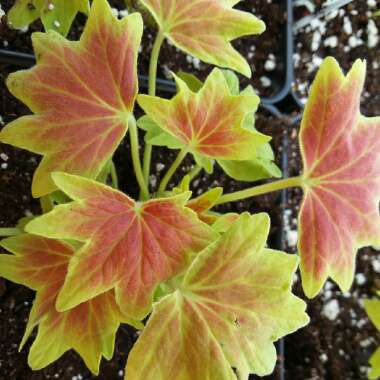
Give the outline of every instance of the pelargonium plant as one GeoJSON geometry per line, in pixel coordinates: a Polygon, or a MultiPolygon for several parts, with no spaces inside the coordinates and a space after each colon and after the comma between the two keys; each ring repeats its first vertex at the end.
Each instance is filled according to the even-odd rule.
{"type": "MultiPolygon", "coordinates": [[[[251,73],[249,64],[230,44],[237,37],[264,32],[265,24],[252,15],[232,8],[239,0],[140,0],[145,10],[151,13],[158,27],[157,37],[152,50],[148,95],[138,94],[137,58],[143,29],[142,16],[137,12],[117,20],[106,0],[94,0],[80,41],[70,41],[61,35],[45,20],[46,33],[34,33],[32,37],[37,63],[33,68],[11,74],[6,82],[11,93],[27,105],[34,114],[15,119],[0,132],[0,141],[43,155],[33,178],[32,195],[41,200],[43,215],[21,220],[18,226],[1,230],[1,246],[11,254],[0,255],[0,276],[35,289],[36,295],[21,347],[36,327],[38,332],[29,352],[29,364],[35,370],[43,368],[71,349],[77,350],[92,373],[98,374],[101,357],[111,359],[114,349],[115,333],[122,322],[143,330],[128,359],[125,374],[127,380],[218,380],[247,379],[251,373],[263,376],[272,372],[276,361],[274,341],[308,324],[305,302],[291,293],[292,277],[298,266],[299,258],[267,247],[270,219],[266,213],[220,214],[212,210],[215,206],[291,187],[302,187],[304,196],[299,218],[299,237],[298,250],[303,289],[308,298],[317,296],[329,276],[346,292],[351,286],[355,269],[355,256],[359,247],[380,244],[380,119],[361,116],[359,107],[366,71],[365,61],[357,60],[346,77],[333,57],[325,58],[312,87],[302,121],[299,141],[305,170],[299,177],[279,179],[233,193],[225,193],[222,188],[214,188],[197,197],[191,193],[191,181],[203,171],[210,173],[217,164],[234,179],[252,182],[282,175],[274,161],[269,137],[254,129],[254,118],[260,100],[251,86],[241,90],[235,71],[249,77],[251,73]],[[214,68],[204,83],[190,74],[173,74],[178,93],[171,99],[156,97],[156,74],[160,48],[165,38],[186,53],[222,68],[214,68]],[[129,135],[134,172],[140,188],[140,196],[137,200],[119,191],[113,156],[125,135],[129,135]],[[148,182],[153,146],[178,150],[178,156],[164,176],[157,192],[151,192],[148,182]],[[174,188],[168,186],[186,156],[193,157],[194,167],[174,188]],[[145,131],[144,155],[140,155],[138,135],[145,131]],[[135,120],[136,99],[145,115],[135,120]]],[[[58,9],[64,1],[36,1],[32,19],[58,9]]],[[[87,2],[76,1],[71,11],[63,15],[61,34],[66,33],[76,11],[86,11],[87,2]]],[[[25,6],[26,1],[18,0],[15,7],[25,6]]]]}

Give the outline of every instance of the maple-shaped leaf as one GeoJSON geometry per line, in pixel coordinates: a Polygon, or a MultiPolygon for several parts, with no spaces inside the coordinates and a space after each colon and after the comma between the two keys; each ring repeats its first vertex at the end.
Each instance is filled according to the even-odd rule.
{"type": "Polygon", "coordinates": [[[186,380],[202,379],[215,380],[237,380],[232,368],[235,368],[239,379],[247,380],[251,372],[263,376],[272,372],[277,358],[273,342],[305,325],[309,319],[305,312],[306,304],[290,292],[291,281],[298,262],[298,257],[264,248],[269,230],[269,217],[265,214],[250,215],[245,213],[215,242],[206,247],[195,259],[182,280],[178,284],[171,282],[172,287],[177,289],[154,305],[154,310],[144,330],[129,356],[125,379],[165,380],[169,379],[186,380]]]}
{"type": "Polygon", "coordinates": [[[0,275],[10,280],[27,286],[37,291],[36,298],[34,302],[21,346],[25,343],[33,329],[38,325],[38,334],[30,350],[28,361],[32,369],[37,370],[42,368],[56,360],[65,352],[70,349],[74,349],[80,354],[91,371],[95,373],[99,373],[99,366],[102,355],[109,360],[113,355],[115,335],[121,321],[135,324],[124,317],[117,306],[114,295],[112,291],[105,293],[66,312],[61,313],[55,310],[56,297],[65,280],[69,263],[74,254],[73,248],[69,245],[59,241],[26,234],[22,234],[2,241],[1,246],[15,255],[0,255],[0,275]]]}
{"type": "Polygon", "coordinates": [[[357,249],[363,246],[380,244],[380,220],[379,211],[380,189],[380,118],[366,118],[360,114],[360,98],[365,77],[365,62],[357,60],[348,75],[344,76],[337,62],[331,56],[323,62],[313,85],[301,124],[300,141],[304,167],[302,183],[305,194],[299,218],[300,237],[298,246],[301,257],[301,269],[303,289],[308,297],[313,297],[318,294],[329,275],[346,292],[352,284],[355,268],[355,258],[357,249]]]}
{"type": "MultiPolygon", "coordinates": [[[[210,209],[216,205],[218,200],[222,196],[223,192],[223,188],[219,187],[215,187],[207,191],[195,198],[190,199],[187,203],[186,206],[194,211],[198,214],[199,219],[210,225],[212,225],[218,218],[218,214],[210,212],[210,209]]],[[[190,176],[186,175],[178,186],[173,189],[172,193],[176,195],[179,194],[190,191],[190,176]]]]}
{"type": "MultiPolygon", "coordinates": [[[[222,159],[245,160],[253,157],[258,147],[268,142],[270,137],[244,127],[244,121],[246,117],[257,109],[259,102],[258,96],[254,94],[246,95],[232,95],[226,80],[220,69],[214,69],[207,79],[203,87],[196,93],[192,92],[183,80],[175,76],[178,89],[178,94],[170,100],[144,95],[139,95],[138,102],[148,116],[168,135],[175,139],[180,146],[184,147],[194,155],[195,159],[201,155],[211,159],[222,159]]],[[[172,141],[168,139],[168,146],[173,147],[172,141]]],[[[149,123],[145,127],[149,131],[149,123]]]]}
{"type": "MultiPolygon", "coordinates": [[[[227,175],[236,180],[251,182],[272,177],[280,178],[282,175],[280,170],[273,161],[275,157],[272,148],[268,142],[260,146],[254,151],[248,160],[216,160],[227,175]]],[[[147,131],[146,137],[146,141],[154,145],[165,145],[173,149],[178,149],[178,145],[173,144],[173,138],[169,135],[164,133],[149,117],[146,116],[140,119],[141,127],[147,131]]],[[[230,90],[231,95],[238,96],[238,95],[255,96],[255,92],[252,86],[248,86],[241,91],[238,76],[233,72],[229,70],[221,70],[224,77],[230,90]]],[[[202,88],[203,84],[198,78],[191,74],[181,72],[177,74],[187,85],[191,91],[197,92],[202,88]]],[[[243,124],[243,128],[255,131],[255,109],[245,117],[243,124]]]]}
{"type": "Polygon", "coordinates": [[[201,220],[210,225],[214,223],[218,218],[218,216],[208,212],[211,208],[215,206],[217,202],[223,193],[223,188],[219,187],[216,187],[202,194],[196,198],[191,199],[187,204],[187,206],[196,212],[201,220]]]}
{"type": "MultiPolygon", "coordinates": [[[[364,300],[364,306],[366,311],[370,319],[376,327],[379,332],[380,330],[380,299],[374,299],[372,300],[364,300]]],[[[380,376],[380,346],[376,351],[371,357],[369,361],[372,368],[368,375],[369,379],[378,379],[380,376]]]]}
{"type": "Polygon", "coordinates": [[[282,178],[282,172],[274,162],[275,157],[272,148],[269,144],[264,144],[257,149],[255,156],[250,160],[243,161],[229,160],[218,160],[218,163],[227,174],[232,178],[241,181],[251,182],[272,177],[277,178],[282,178]]]}
{"type": "Polygon", "coordinates": [[[83,0],[17,0],[8,13],[8,23],[13,27],[17,29],[22,29],[28,27],[28,25],[40,17],[45,29],[46,30],[54,30],[58,32],[62,35],[66,36],[77,13],[80,12],[87,14],[89,10],[89,0],[83,0]]]}
{"type": "MultiPolygon", "coordinates": [[[[272,177],[280,178],[282,175],[281,171],[274,162],[275,156],[272,148],[268,142],[267,144],[261,145],[248,160],[241,161],[231,160],[218,160],[218,163],[227,175],[228,174],[231,178],[241,181],[251,182],[272,177]]],[[[235,73],[229,70],[222,70],[229,87],[232,95],[255,95],[255,91],[251,85],[249,85],[240,92],[240,88],[239,79],[235,73]]],[[[244,127],[256,131],[255,126],[255,110],[248,114],[244,120],[244,127]]]]}
{"type": "Polygon", "coordinates": [[[91,180],[63,173],[53,173],[53,178],[58,187],[75,201],[68,204],[57,206],[53,211],[35,219],[26,226],[26,231],[49,238],[72,239],[86,243],[75,254],[74,258],[70,263],[67,278],[57,300],[57,309],[62,312],[111,289],[115,288],[117,302],[124,313],[136,319],[142,319],[150,312],[153,293],[157,285],[184,270],[191,255],[201,250],[216,237],[217,233],[197,218],[196,213],[185,207],[190,193],[181,194],[175,197],[151,200],[144,203],[136,202],[123,193],[91,180]]]}
{"type": "Polygon", "coordinates": [[[249,77],[251,73],[251,69],[247,62],[232,46],[230,41],[240,37],[265,32],[265,23],[248,12],[244,12],[231,8],[241,0],[195,0],[191,1],[185,0],[140,0],[152,14],[160,28],[161,33],[179,48],[191,55],[211,64],[233,69],[249,77]]]}
{"type": "Polygon", "coordinates": [[[33,43],[37,58],[37,65],[31,69],[14,73],[8,77],[7,84],[12,94],[25,103],[35,114],[16,119],[0,132],[0,141],[7,143],[44,155],[33,179],[32,190],[34,196],[38,197],[57,190],[49,175],[55,170],[96,178],[115,150],[126,132],[128,120],[133,109],[135,99],[138,89],[136,63],[142,31],[142,20],[140,14],[133,14],[119,21],[113,15],[111,9],[106,0],[95,0],[91,9],[89,19],[79,42],[70,42],[55,32],[33,33],[33,43]]]}
{"type": "MultiPolygon", "coordinates": [[[[214,207],[219,199],[223,193],[223,188],[219,187],[216,187],[209,190],[195,198],[190,199],[185,206],[195,211],[198,215],[199,219],[208,224],[211,225],[218,219],[219,215],[217,213],[210,211],[212,207],[214,207]]],[[[172,193],[176,195],[179,194],[190,191],[190,184],[191,180],[189,175],[185,175],[179,185],[173,188],[172,193]]]]}

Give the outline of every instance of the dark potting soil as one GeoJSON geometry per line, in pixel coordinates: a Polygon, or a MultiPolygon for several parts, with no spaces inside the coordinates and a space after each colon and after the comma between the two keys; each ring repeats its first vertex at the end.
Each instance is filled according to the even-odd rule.
{"type": "MultiPolygon", "coordinates": [[[[281,56],[282,52],[281,48],[287,16],[285,7],[282,1],[276,0],[268,4],[268,0],[243,0],[236,8],[253,13],[267,24],[267,29],[261,36],[251,36],[234,41],[233,45],[248,61],[252,69],[253,75],[252,80],[240,76],[243,85],[253,84],[257,92],[262,96],[272,96],[280,90],[283,84],[282,73],[285,69],[285,63],[281,56]]],[[[160,54],[160,64],[158,72],[158,76],[164,79],[167,78],[171,79],[170,71],[175,72],[179,70],[190,72],[204,79],[210,71],[211,67],[183,53],[165,41],[160,54]]],[[[9,29],[4,22],[0,26],[0,48],[32,53],[31,32],[43,30],[40,21],[35,21],[26,33],[9,29]]],[[[146,21],[139,64],[139,73],[147,75],[149,70],[149,59],[156,32],[155,24],[150,17],[144,16],[146,21]]],[[[68,37],[74,40],[78,39],[82,31],[86,18],[79,14],[68,37]]],[[[110,0],[110,4],[117,10],[125,10],[125,0],[110,0]]],[[[14,0],[2,0],[1,4],[4,11],[8,11],[14,0]]],[[[136,3],[136,0],[128,0],[132,3],[136,3]]]]}
{"type": "MultiPolygon", "coordinates": [[[[296,79],[294,89],[298,97],[304,102],[306,101],[308,90],[323,58],[330,55],[337,59],[345,72],[349,70],[356,59],[367,59],[367,77],[365,89],[362,99],[362,113],[367,116],[380,115],[380,83],[379,79],[380,71],[380,17],[375,17],[374,12],[380,8],[380,0],[375,1],[357,0],[326,17],[316,20],[297,32],[295,36],[295,43],[296,51],[294,55],[295,73],[296,79]]],[[[316,0],[317,10],[327,1],[316,0]]]]}

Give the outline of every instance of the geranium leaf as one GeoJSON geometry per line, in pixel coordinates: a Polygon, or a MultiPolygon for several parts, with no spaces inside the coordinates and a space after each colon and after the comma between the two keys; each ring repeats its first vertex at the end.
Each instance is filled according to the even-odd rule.
{"type": "MultiPolygon", "coordinates": [[[[371,300],[364,300],[364,306],[366,311],[370,319],[376,327],[379,332],[380,330],[380,300],[376,299],[371,300]]],[[[369,379],[377,379],[380,375],[380,348],[378,348],[374,354],[370,357],[371,370],[369,374],[369,379]]]]}
{"type": "Polygon", "coordinates": [[[177,73],[177,76],[184,81],[192,92],[198,92],[203,86],[203,82],[194,75],[193,74],[181,71],[177,73]]]}
{"type": "Polygon", "coordinates": [[[208,157],[198,153],[194,152],[193,155],[193,157],[197,165],[204,169],[207,172],[205,173],[211,174],[213,173],[215,161],[212,159],[208,157]]]}
{"type": "Polygon", "coordinates": [[[212,225],[213,229],[218,232],[221,233],[225,233],[239,217],[239,214],[235,213],[229,213],[225,214],[219,215],[212,225]]]}
{"type": "Polygon", "coordinates": [[[58,187],[75,201],[71,203],[58,206],[51,212],[33,220],[26,228],[28,232],[52,238],[69,239],[77,240],[86,243],[76,253],[70,264],[67,278],[57,300],[57,309],[61,311],[69,309],[115,287],[117,302],[125,314],[137,319],[142,319],[150,312],[153,293],[159,283],[184,270],[190,256],[201,249],[216,237],[217,233],[198,219],[196,213],[184,207],[191,193],[185,193],[175,197],[151,200],[144,203],[136,202],[124,194],[107,186],[88,179],[62,173],[54,173],[53,178],[58,187]]]}
{"type": "MultiPolygon", "coordinates": [[[[215,206],[217,202],[223,193],[223,188],[217,187],[209,190],[197,197],[189,200],[186,205],[186,206],[194,211],[198,214],[199,219],[208,224],[213,225],[215,221],[219,218],[219,214],[208,211],[215,206]]],[[[176,195],[189,191],[190,191],[190,179],[189,174],[183,177],[181,183],[177,187],[173,188],[172,193],[176,195]]]]}
{"type": "Polygon", "coordinates": [[[79,43],[68,41],[53,31],[33,34],[33,42],[38,64],[32,69],[11,74],[7,80],[7,84],[12,94],[25,103],[36,114],[19,118],[4,128],[0,134],[1,141],[44,155],[33,179],[32,192],[37,197],[50,193],[56,189],[49,175],[54,171],[59,170],[92,178],[96,178],[115,150],[127,130],[127,123],[133,108],[138,89],[136,63],[142,31],[142,20],[140,14],[133,14],[119,21],[112,14],[111,8],[105,0],[94,0],[89,18],[79,43]]]}
{"type": "Polygon", "coordinates": [[[194,0],[190,2],[186,0],[141,0],[152,14],[158,24],[162,34],[179,48],[205,62],[235,70],[249,77],[251,73],[250,67],[246,61],[232,46],[230,41],[243,36],[262,33],[265,29],[265,24],[250,13],[237,10],[232,8],[238,1],[194,0]]]}
{"type": "MultiPolygon", "coordinates": [[[[217,161],[226,173],[231,177],[238,180],[250,182],[272,177],[280,178],[282,174],[281,171],[274,162],[274,154],[270,144],[264,144],[257,147],[252,146],[249,159],[245,160],[235,160],[217,159],[217,161]]],[[[166,146],[172,149],[181,149],[183,146],[183,142],[168,131],[162,128],[152,119],[153,113],[152,117],[148,116],[144,116],[138,120],[138,126],[146,131],[145,141],[153,145],[162,146],[166,146]]],[[[250,85],[240,93],[238,77],[234,73],[229,70],[221,70],[231,96],[243,96],[256,97],[254,90],[250,85]]],[[[202,83],[194,76],[190,74],[181,73],[181,79],[192,93],[197,93],[202,87],[202,83]]],[[[192,152],[197,163],[209,173],[213,172],[213,160],[195,151],[192,152]]],[[[254,126],[254,113],[257,107],[255,107],[246,114],[242,123],[242,127],[246,130],[258,133],[254,126]]],[[[183,88],[183,84],[179,87],[179,91],[183,88]]],[[[201,129],[202,126],[195,126],[201,129]]],[[[188,110],[192,110],[190,105],[188,110]]]]}
{"type": "Polygon", "coordinates": [[[272,177],[279,178],[282,176],[282,172],[274,162],[274,154],[270,144],[265,144],[257,148],[256,156],[250,160],[243,161],[223,160],[218,160],[218,163],[229,176],[237,180],[251,182],[272,177]]]}
{"type": "Polygon", "coordinates": [[[200,156],[204,156],[208,159],[224,159],[243,160],[250,159],[254,154],[257,148],[269,141],[270,137],[254,131],[243,128],[243,122],[247,114],[254,112],[258,107],[259,99],[255,94],[251,95],[235,96],[231,95],[228,85],[220,69],[214,69],[207,79],[202,89],[195,93],[190,90],[184,81],[179,78],[175,77],[180,92],[171,100],[144,95],[138,96],[138,102],[150,118],[164,131],[179,141],[181,145],[187,147],[194,156],[196,160],[201,161],[200,156]]]}
{"type": "MultiPolygon", "coordinates": [[[[251,182],[272,177],[277,178],[281,177],[282,173],[278,166],[273,162],[275,157],[271,145],[268,143],[261,146],[259,146],[250,159],[242,161],[230,160],[218,160],[218,163],[227,175],[234,179],[241,181],[251,182]]],[[[243,91],[240,91],[239,79],[235,73],[229,70],[223,70],[223,74],[233,95],[255,96],[255,91],[251,85],[247,86],[243,91]]],[[[255,126],[255,115],[253,111],[244,118],[243,127],[249,130],[256,131],[255,126]]]]}
{"type": "Polygon", "coordinates": [[[375,380],[379,378],[380,376],[380,346],[371,357],[369,361],[370,366],[371,364],[371,369],[368,375],[368,378],[371,380],[375,380]]]}
{"type": "Polygon", "coordinates": [[[152,145],[157,146],[165,146],[171,149],[181,149],[182,145],[177,139],[160,128],[149,116],[145,115],[138,119],[137,124],[139,128],[143,129],[146,133],[144,138],[146,142],[152,145]]]}
{"type": "Polygon", "coordinates": [[[70,260],[74,254],[73,248],[69,245],[59,241],[26,234],[22,234],[2,241],[1,246],[14,254],[12,255],[0,255],[0,275],[10,280],[27,286],[37,291],[36,299],[33,305],[21,347],[25,343],[33,329],[38,325],[38,333],[29,353],[29,365],[35,370],[41,369],[56,360],[65,352],[70,349],[74,349],[79,353],[93,373],[98,373],[100,361],[102,356],[108,359],[112,358],[114,347],[115,335],[121,321],[127,322],[137,326],[134,322],[124,317],[117,306],[114,295],[112,291],[105,293],[66,312],[60,313],[56,311],[55,306],[56,297],[64,282],[70,260]]]}
{"type": "MultiPolygon", "coordinates": [[[[176,76],[183,80],[191,91],[197,93],[203,86],[203,82],[196,76],[192,74],[185,72],[179,71],[176,76]]],[[[233,71],[229,70],[221,70],[222,73],[226,81],[232,95],[239,95],[240,91],[239,77],[233,71]]],[[[254,90],[253,93],[248,94],[250,95],[254,94],[254,90]]]]}
{"type": "MultiPolygon", "coordinates": [[[[236,96],[240,94],[240,85],[238,76],[232,71],[230,70],[222,70],[223,76],[224,76],[229,88],[232,95],[236,96]]],[[[250,94],[244,94],[247,95],[254,95],[254,91],[250,94]]]]}
{"type": "Polygon", "coordinates": [[[297,257],[266,249],[265,245],[269,229],[269,218],[266,214],[250,215],[246,213],[239,217],[227,232],[198,255],[179,284],[177,290],[157,303],[145,329],[130,354],[126,370],[126,379],[165,380],[169,379],[188,380],[200,379],[219,380],[237,380],[232,368],[236,369],[239,379],[248,380],[250,372],[260,375],[268,374],[273,370],[277,357],[273,342],[285,335],[307,324],[309,320],[305,312],[306,304],[291,293],[290,288],[293,274],[297,266],[297,257]]]}
{"type": "Polygon", "coordinates": [[[17,0],[8,13],[8,21],[13,28],[22,29],[26,27],[32,22],[40,17],[46,31],[47,30],[54,30],[58,32],[62,35],[66,36],[77,13],[80,12],[87,14],[89,10],[89,0],[73,0],[69,1],[65,0],[17,0]]]}
{"type": "Polygon", "coordinates": [[[217,218],[218,217],[210,213],[207,213],[211,208],[215,206],[217,202],[223,193],[223,188],[219,187],[211,189],[204,193],[198,197],[190,200],[187,204],[187,206],[197,213],[199,218],[206,223],[210,225],[214,223],[217,218]]]}
{"type": "Polygon", "coordinates": [[[380,301],[379,299],[375,299],[371,300],[368,299],[364,301],[364,306],[367,313],[370,319],[379,331],[380,331],[380,301]]]}
{"type": "Polygon", "coordinates": [[[379,211],[380,189],[380,118],[366,118],[360,114],[360,98],[365,77],[365,62],[357,60],[346,78],[334,58],[327,58],[321,66],[312,88],[301,125],[300,142],[304,166],[303,185],[305,193],[299,219],[299,250],[301,257],[302,284],[307,297],[316,297],[329,275],[346,292],[352,284],[355,268],[355,257],[358,248],[368,245],[380,245],[380,220],[379,211]]]}

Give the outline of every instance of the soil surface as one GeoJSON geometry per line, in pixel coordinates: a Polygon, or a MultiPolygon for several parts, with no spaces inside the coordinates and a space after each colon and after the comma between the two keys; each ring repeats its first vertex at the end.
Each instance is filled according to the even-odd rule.
{"type": "MultiPolygon", "coordinates": [[[[294,56],[295,75],[296,79],[294,87],[296,93],[302,102],[306,101],[309,87],[318,69],[323,58],[330,55],[337,59],[345,72],[349,70],[356,59],[367,59],[367,79],[362,101],[362,111],[367,117],[380,114],[380,83],[379,79],[380,71],[380,17],[375,17],[374,12],[380,8],[380,0],[367,1],[363,0],[357,0],[324,18],[316,20],[306,27],[297,31],[295,37],[295,46],[296,50],[294,56]]],[[[316,11],[322,8],[326,1],[316,0],[316,11]]]]}
{"type": "MultiPolygon", "coordinates": [[[[327,283],[321,296],[309,303],[308,312],[311,318],[310,325],[285,339],[286,380],[317,380],[328,379],[365,380],[368,369],[368,358],[380,343],[379,336],[367,318],[362,305],[362,299],[373,296],[374,289],[379,288],[380,255],[369,247],[360,251],[358,258],[358,268],[355,283],[350,293],[343,296],[331,282],[327,283]]],[[[122,326],[117,336],[115,354],[110,362],[103,360],[99,377],[92,376],[76,353],[71,351],[62,356],[58,361],[43,370],[34,372],[27,366],[27,355],[33,336],[22,352],[18,353],[18,345],[21,340],[34,296],[33,292],[24,287],[0,279],[0,380],[32,380],[55,379],[71,380],[90,379],[115,380],[123,378],[123,371],[128,353],[137,337],[136,331],[127,326],[122,326]]],[[[40,158],[27,152],[2,144],[0,150],[0,226],[13,226],[23,216],[36,215],[40,212],[38,201],[32,199],[30,192],[31,178],[40,158]]],[[[366,0],[357,0],[354,7],[345,7],[345,15],[339,15],[327,23],[328,34],[323,35],[317,54],[321,57],[335,52],[346,70],[356,57],[366,57],[368,61],[369,79],[366,90],[372,95],[363,99],[363,110],[368,115],[379,114],[380,96],[378,76],[379,46],[371,49],[365,44],[345,52],[344,47],[347,42],[341,30],[344,17],[350,17],[353,31],[363,30],[363,40],[370,20],[366,0]],[[339,48],[327,49],[322,40],[335,33],[339,41],[339,48]],[[357,8],[358,14],[351,14],[357,8]]],[[[276,92],[275,74],[264,69],[270,53],[280,52],[281,40],[280,35],[284,13],[276,2],[258,1],[241,1],[243,9],[253,10],[270,25],[263,36],[240,40],[235,46],[248,58],[254,70],[253,83],[262,95],[271,95],[276,92]],[[263,87],[263,76],[270,78],[271,87],[263,87]]],[[[282,215],[287,216],[285,233],[288,251],[294,252],[297,226],[296,217],[302,195],[297,189],[288,192],[288,202],[283,211],[280,207],[280,194],[272,194],[225,206],[219,211],[268,211],[272,218],[272,229],[269,244],[273,247],[278,246],[278,238],[282,222],[282,215]]],[[[290,117],[278,118],[261,109],[257,117],[256,125],[259,130],[274,137],[273,142],[279,165],[282,152],[282,143],[285,136],[290,141],[286,152],[289,158],[289,175],[299,175],[301,167],[297,141],[298,125],[290,123],[290,117]]],[[[297,53],[301,57],[295,56],[297,84],[295,88],[299,97],[303,99],[318,66],[313,60],[316,53],[311,51],[310,44],[313,32],[302,30],[296,36],[297,53]]],[[[10,95],[3,84],[6,76],[17,68],[0,64],[0,123],[3,125],[30,111],[10,95]]],[[[207,66],[190,59],[169,45],[165,45],[161,61],[167,65],[160,75],[164,76],[167,71],[180,69],[193,72],[203,77],[210,70],[207,66]]],[[[122,190],[134,197],[137,192],[136,180],[130,176],[132,168],[128,142],[124,141],[116,153],[115,160],[122,190]]],[[[214,186],[223,186],[227,193],[249,186],[230,179],[217,167],[211,176],[200,174],[193,182],[193,192],[200,193],[214,186]]],[[[3,22],[0,26],[0,46],[31,53],[30,32],[24,33],[9,30],[3,22]]],[[[153,190],[177,153],[164,150],[155,150],[150,184],[153,190]]],[[[152,43],[153,28],[147,26],[144,41],[144,47],[140,64],[141,71],[147,73],[148,58],[147,53],[152,43]]],[[[84,18],[78,17],[70,37],[74,39],[79,35],[84,18]]],[[[189,158],[174,178],[174,184],[193,164],[189,158]]],[[[295,292],[304,299],[299,281],[295,280],[295,292]]],[[[6,11],[11,1],[5,0],[1,5],[6,11]]],[[[114,1],[114,6],[122,9],[122,1],[114,1]]],[[[275,373],[265,379],[279,379],[279,374],[275,373]]],[[[38,30],[41,25],[37,22],[29,29],[38,30]]],[[[316,0],[317,7],[321,7],[323,2],[316,0]]],[[[281,63],[279,57],[276,62],[280,68],[281,63]]],[[[250,380],[258,378],[253,375],[250,380]]]]}

